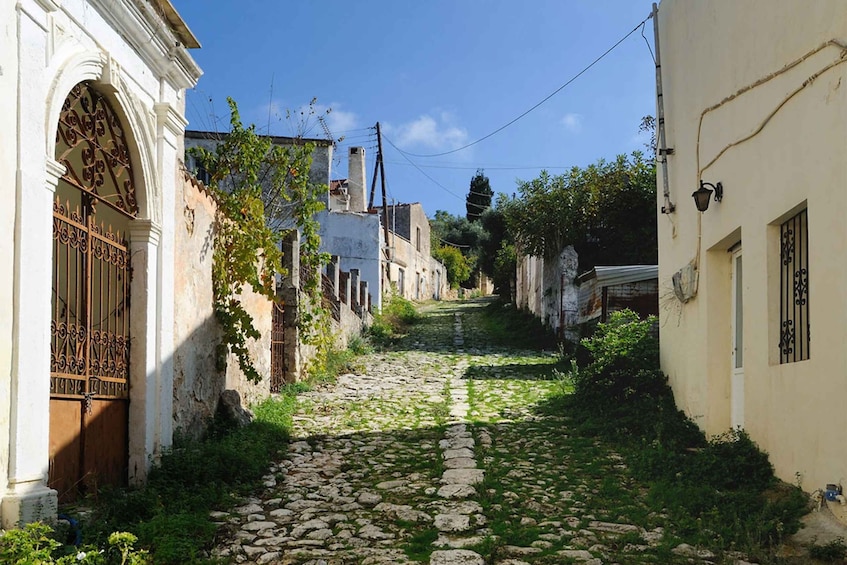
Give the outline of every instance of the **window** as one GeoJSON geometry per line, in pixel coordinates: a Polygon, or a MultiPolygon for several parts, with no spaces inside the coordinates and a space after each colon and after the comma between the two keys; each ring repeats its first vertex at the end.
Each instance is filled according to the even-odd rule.
{"type": "Polygon", "coordinates": [[[416,249],[419,253],[421,250],[421,231],[420,227],[416,227],[416,249]]]}
{"type": "Polygon", "coordinates": [[[789,363],[808,359],[810,342],[809,298],[808,235],[807,210],[803,210],[780,225],[780,312],[779,343],[780,363],[789,363]]]}

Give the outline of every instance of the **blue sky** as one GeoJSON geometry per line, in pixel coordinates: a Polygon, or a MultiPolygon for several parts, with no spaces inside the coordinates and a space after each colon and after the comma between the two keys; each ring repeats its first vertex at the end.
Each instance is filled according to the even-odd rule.
{"type": "MultiPolygon", "coordinates": [[[[205,73],[195,89],[188,91],[186,111],[190,129],[226,131],[228,123],[227,96],[235,98],[245,122],[256,123],[260,131],[293,136],[300,130],[312,137],[325,137],[316,117],[300,120],[300,112],[315,97],[318,111],[332,110],[325,118],[333,137],[339,138],[332,178],[345,178],[349,146],[366,147],[370,177],[376,152],[375,122],[379,121],[383,130],[388,198],[401,202],[421,202],[430,217],[439,209],[464,216],[464,200],[476,168],[483,168],[495,192],[515,193],[517,179],[531,180],[544,168],[556,173],[645,147],[637,128],[642,116],[655,113],[655,66],[640,29],[588,71],[535,110],[497,134],[466,149],[439,157],[404,156],[397,148],[411,154],[428,155],[450,151],[488,135],[550,95],[649,16],[652,2],[641,0],[430,0],[413,2],[405,0],[245,0],[239,1],[171,0],[203,47],[191,52],[205,73]],[[294,121],[284,119],[288,110],[294,114],[294,121]]],[[[652,19],[647,21],[643,33],[653,45],[652,19]]]]}

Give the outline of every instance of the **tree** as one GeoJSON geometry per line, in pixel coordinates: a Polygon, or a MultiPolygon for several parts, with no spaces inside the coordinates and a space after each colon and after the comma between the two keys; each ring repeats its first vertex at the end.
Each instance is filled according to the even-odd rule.
{"type": "Polygon", "coordinates": [[[490,187],[489,180],[484,174],[482,169],[478,169],[474,177],[471,179],[469,192],[466,201],[466,208],[467,212],[466,217],[470,222],[476,222],[486,210],[490,208],[492,199],[494,192],[490,187]]]}
{"type": "Polygon", "coordinates": [[[458,248],[447,245],[440,245],[438,246],[433,246],[432,256],[443,263],[447,270],[447,275],[448,283],[452,289],[456,289],[470,278],[471,272],[471,266],[465,256],[458,248]]]}
{"type": "Polygon", "coordinates": [[[657,243],[655,201],[655,164],[651,161],[646,161],[640,152],[634,152],[629,156],[621,155],[611,162],[601,160],[585,168],[575,167],[565,174],[553,176],[544,170],[535,180],[518,182],[520,197],[504,201],[503,208],[508,228],[522,252],[532,255],[547,257],[555,255],[568,245],[574,245],[579,257],[580,270],[587,270],[598,264],[616,265],[637,263],[652,264],[657,261],[657,243]]]}
{"type": "MultiPolygon", "coordinates": [[[[469,272],[468,276],[460,278],[460,284],[469,282],[472,287],[475,282],[471,276],[476,270],[481,241],[487,236],[480,222],[471,222],[464,217],[456,216],[442,210],[438,210],[430,221],[431,229],[431,246],[433,250],[442,247],[455,248],[463,256],[469,272]]],[[[432,256],[436,256],[435,251],[432,256]]]]}
{"type": "MultiPolygon", "coordinates": [[[[218,201],[213,257],[212,282],[215,314],[223,329],[223,344],[237,357],[240,367],[250,381],[259,382],[261,377],[250,358],[246,340],[261,337],[251,316],[240,302],[239,295],[248,287],[271,300],[275,299],[275,274],[282,269],[280,242],[284,231],[277,217],[269,216],[266,202],[284,201],[292,204],[287,212],[290,222],[286,229],[298,229],[301,233],[301,261],[316,269],[329,258],[319,252],[320,240],[314,214],[324,207],[319,197],[327,187],[314,185],[308,181],[313,144],[305,143],[282,147],[273,144],[270,138],[256,133],[254,125],[244,127],[235,102],[228,98],[231,112],[230,130],[215,147],[214,152],[199,147],[192,151],[210,174],[209,184],[218,201]]],[[[310,282],[305,289],[309,304],[320,306],[320,288],[318,282],[310,282]]],[[[304,320],[306,324],[315,321],[313,316],[304,320]]]]}

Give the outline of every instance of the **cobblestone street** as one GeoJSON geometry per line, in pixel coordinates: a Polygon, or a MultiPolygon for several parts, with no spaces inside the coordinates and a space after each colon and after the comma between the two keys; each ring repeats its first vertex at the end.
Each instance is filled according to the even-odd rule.
{"type": "Polygon", "coordinates": [[[214,552],[238,563],[329,564],[392,564],[415,563],[481,565],[655,563],[708,563],[714,556],[684,544],[672,545],[672,527],[643,503],[644,489],[633,483],[621,458],[587,439],[568,436],[565,415],[546,415],[535,408],[560,385],[551,375],[555,354],[492,346],[479,320],[485,300],[429,305],[424,321],[414,326],[402,350],[364,355],[362,375],[342,375],[334,385],[324,385],[300,396],[292,441],[282,459],[272,466],[265,478],[265,489],[232,512],[213,515],[231,535],[214,552]]]}

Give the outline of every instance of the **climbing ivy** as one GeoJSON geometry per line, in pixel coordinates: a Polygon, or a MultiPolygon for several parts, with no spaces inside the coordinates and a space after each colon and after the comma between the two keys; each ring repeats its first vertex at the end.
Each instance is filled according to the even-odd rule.
{"type": "MultiPolygon", "coordinates": [[[[320,240],[315,214],[325,206],[320,198],[327,186],[310,183],[308,174],[315,144],[303,141],[284,146],[274,144],[270,138],[257,133],[254,125],[244,127],[235,102],[228,98],[231,113],[230,132],[222,137],[212,150],[193,147],[192,152],[209,174],[209,184],[218,200],[213,258],[212,279],[215,315],[223,329],[223,344],[235,355],[244,374],[253,383],[262,379],[250,357],[247,340],[261,337],[252,317],[240,301],[240,296],[248,287],[271,300],[276,300],[275,283],[276,273],[287,275],[282,266],[281,240],[285,233],[295,229],[301,232],[300,260],[310,272],[317,273],[328,260],[327,255],[319,252],[320,240]],[[266,212],[269,207],[276,212],[269,216],[266,212]],[[285,210],[285,217],[279,214],[277,210],[285,210]],[[281,201],[289,204],[281,207],[277,204],[281,201]]],[[[313,334],[321,317],[320,277],[309,277],[303,286],[307,308],[300,318],[301,328],[307,336],[313,334]]]]}

